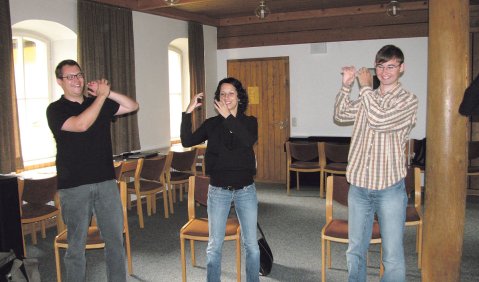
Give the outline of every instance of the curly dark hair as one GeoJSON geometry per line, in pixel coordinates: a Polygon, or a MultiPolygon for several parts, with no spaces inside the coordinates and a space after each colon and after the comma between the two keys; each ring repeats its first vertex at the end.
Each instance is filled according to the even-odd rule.
{"type": "Polygon", "coordinates": [[[216,88],[214,99],[219,101],[220,99],[220,93],[222,84],[226,83],[230,84],[234,86],[237,92],[238,102],[238,113],[243,113],[247,110],[249,99],[248,101],[248,96],[247,92],[243,87],[241,82],[237,79],[233,77],[228,77],[223,79],[218,83],[217,90],[216,88]]]}

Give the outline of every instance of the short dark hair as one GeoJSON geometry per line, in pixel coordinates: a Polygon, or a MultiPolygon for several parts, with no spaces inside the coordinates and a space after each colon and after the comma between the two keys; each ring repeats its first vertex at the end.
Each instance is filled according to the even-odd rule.
{"type": "Polygon", "coordinates": [[[237,79],[233,77],[223,78],[219,83],[215,92],[214,100],[220,100],[220,96],[221,86],[222,84],[226,83],[230,84],[234,86],[237,92],[237,96],[239,101],[238,104],[238,111],[239,113],[243,113],[247,110],[248,102],[249,102],[247,92],[243,87],[241,82],[237,79]]]}
{"type": "Polygon", "coordinates": [[[400,48],[397,47],[393,45],[385,45],[377,52],[375,60],[375,64],[380,64],[389,61],[393,59],[397,59],[401,65],[404,61],[404,55],[400,48]]]}
{"type": "Polygon", "coordinates": [[[69,59],[68,59],[60,62],[56,67],[55,71],[55,75],[58,79],[62,79],[63,77],[63,75],[62,70],[63,66],[67,65],[72,66],[77,66],[80,70],[81,72],[81,68],[80,66],[76,61],[69,59]]]}

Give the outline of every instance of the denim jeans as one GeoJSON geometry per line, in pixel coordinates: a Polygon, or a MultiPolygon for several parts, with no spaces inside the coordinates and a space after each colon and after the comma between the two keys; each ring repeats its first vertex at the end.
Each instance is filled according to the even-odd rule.
{"type": "Polygon", "coordinates": [[[367,277],[366,266],[366,259],[372,232],[372,227],[375,213],[377,214],[380,227],[382,242],[384,273],[381,279],[384,282],[401,282],[405,281],[405,263],[403,243],[407,202],[407,196],[403,179],[397,183],[383,190],[374,190],[351,185],[348,196],[349,247],[346,253],[349,277],[349,282],[356,281],[365,282],[367,277]]]}
{"type": "Polygon", "coordinates": [[[242,242],[245,250],[247,282],[259,282],[259,272],[260,256],[256,233],[257,227],[257,218],[258,202],[256,192],[255,183],[238,190],[232,191],[209,185],[207,205],[209,228],[209,239],[207,249],[207,282],[214,282],[221,281],[221,262],[222,250],[225,234],[226,223],[231,206],[231,202],[234,202],[236,212],[241,228],[242,242]]]}
{"type": "Polygon", "coordinates": [[[121,201],[117,184],[115,180],[108,181],[59,190],[62,213],[62,217],[67,227],[68,232],[67,234],[68,246],[64,258],[64,262],[66,270],[66,281],[71,282],[75,281],[84,282],[86,278],[86,267],[85,248],[87,233],[91,217],[93,213],[96,215],[98,225],[102,237],[105,243],[105,250],[104,248],[108,281],[115,282],[126,281],[125,253],[123,245],[123,218],[121,201]]]}

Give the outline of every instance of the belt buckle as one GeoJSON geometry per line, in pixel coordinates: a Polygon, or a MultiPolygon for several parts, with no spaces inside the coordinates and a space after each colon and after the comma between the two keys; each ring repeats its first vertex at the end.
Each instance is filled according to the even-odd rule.
{"type": "Polygon", "coordinates": [[[225,188],[230,191],[235,191],[235,188],[232,186],[226,186],[225,188]]]}

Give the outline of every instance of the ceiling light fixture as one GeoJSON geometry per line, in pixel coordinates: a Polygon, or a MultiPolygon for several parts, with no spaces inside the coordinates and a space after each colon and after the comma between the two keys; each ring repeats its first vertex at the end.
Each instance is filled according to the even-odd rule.
{"type": "Polygon", "coordinates": [[[393,0],[388,4],[387,4],[386,8],[386,12],[388,16],[390,16],[395,17],[399,15],[400,5],[398,1],[394,0],[393,0]]]}
{"type": "Polygon", "coordinates": [[[164,0],[165,3],[171,6],[172,5],[178,4],[180,0],[164,0]]]}
{"type": "Polygon", "coordinates": [[[260,0],[260,4],[259,5],[255,10],[255,15],[261,20],[265,18],[271,13],[270,9],[266,6],[265,1],[266,0],[260,0]]]}

